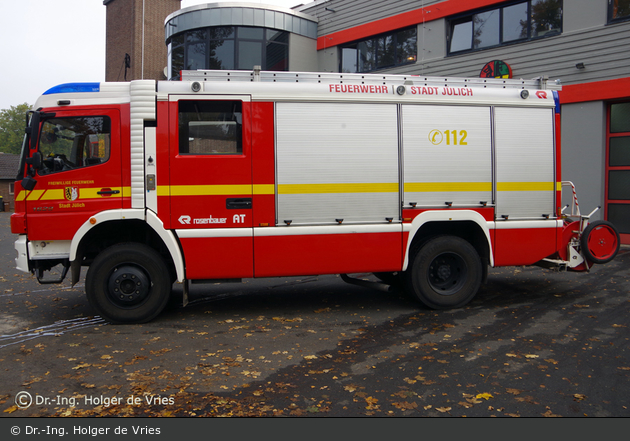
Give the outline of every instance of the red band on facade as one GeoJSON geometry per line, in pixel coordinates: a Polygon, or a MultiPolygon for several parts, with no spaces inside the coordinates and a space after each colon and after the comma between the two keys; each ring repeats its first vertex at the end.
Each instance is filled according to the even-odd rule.
{"type": "Polygon", "coordinates": [[[317,41],[317,50],[320,50],[336,46],[353,41],[370,37],[375,35],[392,31],[458,14],[480,8],[491,6],[502,2],[505,0],[469,0],[465,2],[453,0],[447,0],[439,3],[364,24],[319,37],[317,41]]]}
{"type": "Polygon", "coordinates": [[[561,104],[567,104],[592,101],[600,101],[627,98],[630,94],[630,78],[622,78],[618,79],[601,81],[571,85],[565,85],[559,93],[561,104]]]}

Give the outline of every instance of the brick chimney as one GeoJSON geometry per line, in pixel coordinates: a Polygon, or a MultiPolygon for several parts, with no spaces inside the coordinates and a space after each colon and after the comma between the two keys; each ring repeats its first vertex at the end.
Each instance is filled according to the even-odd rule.
{"type": "Polygon", "coordinates": [[[165,42],[164,22],[167,16],[181,8],[181,0],[103,0],[106,7],[106,81],[128,81],[136,79],[150,79],[161,80],[165,79],[164,69],[167,65],[167,48],[165,42]]]}

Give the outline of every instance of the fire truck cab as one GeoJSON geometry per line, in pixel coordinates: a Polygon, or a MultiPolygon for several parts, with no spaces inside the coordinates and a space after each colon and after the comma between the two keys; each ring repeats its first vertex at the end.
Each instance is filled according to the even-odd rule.
{"type": "Polygon", "coordinates": [[[35,274],[41,283],[61,283],[69,270],[73,284],[79,280],[82,267],[87,267],[86,294],[95,311],[110,322],[135,323],[153,320],[167,304],[174,281],[183,283],[186,298],[189,283],[245,278],[331,274],[345,274],[374,273],[387,283],[402,282],[409,292],[430,308],[456,308],[467,304],[479,290],[489,266],[540,265],[581,271],[614,258],[620,246],[619,235],[612,224],[580,215],[574,189],[571,213],[565,215],[561,195],[558,85],[544,79],[506,80],[419,77],[415,76],[252,71],[188,71],[177,82],[75,83],[56,86],[42,95],[30,115],[15,194],[16,210],[11,219],[17,253],[16,268],[35,274]],[[62,268],[60,276],[44,277],[55,265],[62,268]]]}

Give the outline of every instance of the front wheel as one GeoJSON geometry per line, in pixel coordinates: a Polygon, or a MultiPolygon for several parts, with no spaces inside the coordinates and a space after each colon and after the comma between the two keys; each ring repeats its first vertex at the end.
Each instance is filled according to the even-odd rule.
{"type": "Polygon", "coordinates": [[[103,318],[112,323],[140,323],[147,322],[156,317],[164,308],[168,301],[172,286],[168,268],[160,255],[154,250],[146,245],[134,243],[124,243],[111,246],[98,255],[94,260],[88,271],[86,278],[86,291],[88,299],[91,305],[103,318]]]}
{"type": "Polygon", "coordinates": [[[483,278],[483,264],[476,250],[470,243],[463,239],[455,236],[440,236],[429,240],[418,250],[413,258],[405,275],[407,288],[409,292],[427,306],[434,309],[446,309],[462,307],[472,300],[480,288],[483,278]]]}

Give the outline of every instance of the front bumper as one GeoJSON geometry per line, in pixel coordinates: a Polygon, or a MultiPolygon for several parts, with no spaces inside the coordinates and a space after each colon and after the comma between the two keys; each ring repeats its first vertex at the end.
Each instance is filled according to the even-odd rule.
{"type": "Polygon", "coordinates": [[[15,259],[16,264],[16,268],[21,271],[29,273],[30,271],[29,265],[28,250],[28,241],[26,235],[20,235],[14,244],[15,249],[17,252],[17,256],[15,259]]]}

